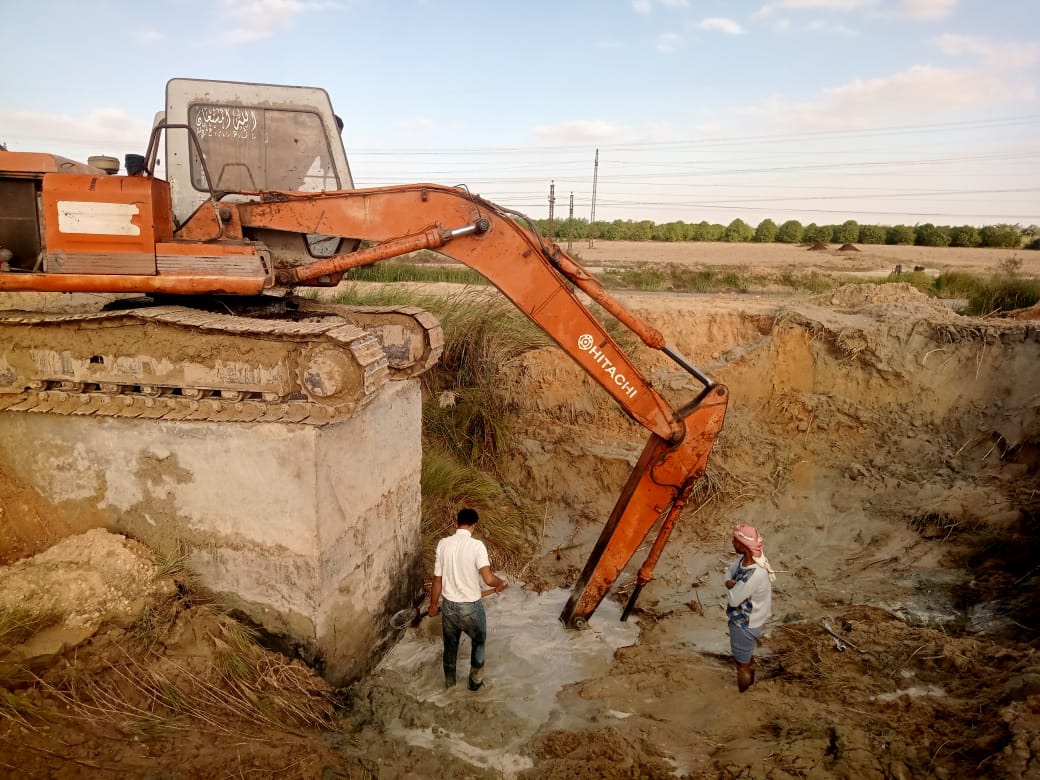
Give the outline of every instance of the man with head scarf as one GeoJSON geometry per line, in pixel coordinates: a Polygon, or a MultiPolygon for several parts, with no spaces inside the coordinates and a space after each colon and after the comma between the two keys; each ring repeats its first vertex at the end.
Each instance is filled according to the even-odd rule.
{"type": "Polygon", "coordinates": [[[763,627],[771,614],[772,583],[775,579],[775,575],[763,551],[763,541],[756,528],[749,525],[741,525],[733,530],[733,545],[736,552],[740,554],[727,568],[725,586],[727,590],[727,612],[732,651],[737,667],[738,690],[742,693],[755,682],[753,654],[757,640],[761,637],[763,627]]]}

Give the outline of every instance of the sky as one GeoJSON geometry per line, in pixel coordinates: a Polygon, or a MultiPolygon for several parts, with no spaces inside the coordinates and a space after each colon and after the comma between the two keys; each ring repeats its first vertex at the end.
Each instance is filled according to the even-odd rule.
{"type": "Polygon", "coordinates": [[[177,0],[119,1],[0,0],[4,44],[0,51],[0,141],[13,150],[50,152],[80,160],[94,154],[143,153],[169,78],[183,77],[324,87],[345,124],[343,135],[356,187],[423,182],[457,185],[538,219],[548,217],[550,188],[555,193],[554,218],[578,218],[729,223],[739,217],[754,227],[764,219],[824,223],[986,225],[1040,223],[1040,33],[1034,0],[531,0],[515,3],[461,0],[177,0]]]}

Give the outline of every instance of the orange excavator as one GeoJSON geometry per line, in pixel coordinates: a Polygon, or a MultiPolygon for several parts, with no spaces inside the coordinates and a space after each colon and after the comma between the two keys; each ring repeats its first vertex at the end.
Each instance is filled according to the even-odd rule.
{"type": "Polygon", "coordinates": [[[572,256],[544,240],[527,218],[456,187],[425,184],[355,189],[328,94],[317,88],[176,79],[168,82],[165,110],[157,116],[145,155],[127,155],[124,176],[114,158],[91,158],[86,165],[48,154],[0,151],[0,292],[116,293],[114,306],[92,313],[0,312],[0,409],[172,419],[276,420],[319,424],[350,413],[371,399],[387,374],[423,371],[438,359],[444,341],[436,320],[418,308],[337,306],[292,295],[298,287],[337,285],[345,271],[427,248],[449,256],[482,274],[545,332],[651,435],[560,617],[567,626],[582,628],[655,526],[658,530],[622,618],[628,617],[705,465],[723,423],[728,399],[726,387],[716,383],[667,345],[660,333],[625,309],[572,256]],[[695,398],[677,411],[668,404],[575,293],[573,284],[652,347],[665,353],[702,385],[695,398]],[[164,176],[158,177],[159,147],[165,138],[164,176]],[[371,337],[371,329],[383,329],[382,344],[371,337]]]}

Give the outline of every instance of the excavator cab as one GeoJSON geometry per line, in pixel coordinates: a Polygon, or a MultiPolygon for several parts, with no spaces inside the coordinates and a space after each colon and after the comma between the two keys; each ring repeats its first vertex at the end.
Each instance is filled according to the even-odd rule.
{"type": "MultiPolygon", "coordinates": [[[[157,131],[165,130],[165,173],[170,185],[171,205],[175,224],[181,225],[209,201],[244,201],[258,197],[244,194],[266,191],[317,192],[354,189],[354,185],[341,138],[341,120],[335,115],[327,92],[319,88],[173,78],[167,85],[165,114],[154,130],[148,156],[153,159],[157,131]]],[[[293,235],[289,241],[280,240],[269,233],[254,236],[268,245],[276,244],[276,265],[295,265],[353,249],[342,245],[339,237],[317,234],[293,235]]]]}

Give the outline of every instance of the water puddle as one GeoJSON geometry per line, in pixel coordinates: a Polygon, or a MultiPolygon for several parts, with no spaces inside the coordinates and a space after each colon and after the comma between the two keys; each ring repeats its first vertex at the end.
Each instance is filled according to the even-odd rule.
{"type": "Polygon", "coordinates": [[[487,643],[484,688],[474,694],[466,688],[471,643],[464,635],[460,646],[457,670],[458,686],[445,690],[441,662],[442,647],[440,618],[425,618],[418,627],[407,629],[398,644],[383,659],[376,671],[394,672],[409,683],[405,694],[421,704],[444,709],[444,725],[464,725],[451,716],[460,706],[479,706],[488,711],[504,711],[509,714],[509,737],[490,750],[471,743],[482,741],[443,729],[395,727],[392,731],[411,745],[448,750],[455,756],[477,766],[496,769],[508,777],[531,766],[529,759],[515,752],[555,715],[557,693],[566,685],[605,674],[617,648],[636,643],[639,633],[636,619],[620,622],[621,606],[605,600],[591,619],[589,629],[580,631],[565,628],[558,618],[570,593],[560,588],[540,594],[523,591],[518,584],[503,592],[485,599],[489,634],[487,643]]]}

